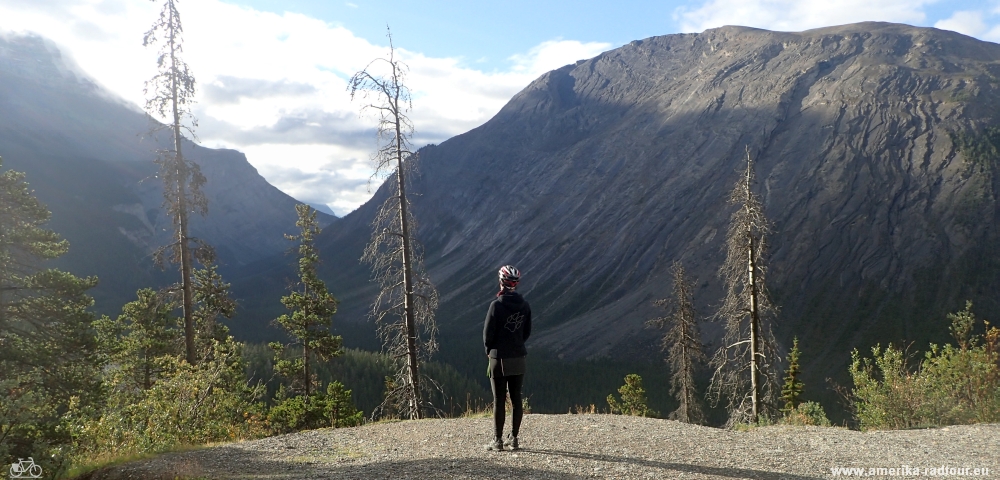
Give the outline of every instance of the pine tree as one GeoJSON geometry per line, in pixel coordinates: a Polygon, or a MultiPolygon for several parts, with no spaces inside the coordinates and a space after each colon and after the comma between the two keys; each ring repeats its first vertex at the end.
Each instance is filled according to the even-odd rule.
{"type": "Polygon", "coordinates": [[[280,300],[292,313],[283,315],[274,321],[283,327],[293,339],[292,344],[273,342],[269,344],[274,353],[274,371],[290,381],[290,385],[280,385],[267,419],[277,434],[312,428],[353,426],[362,423],[363,413],[357,410],[351,399],[351,391],[336,381],[329,383],[324,393],[314,373],[316,359],[325,361],[342,354],[342,339],[330,332],[332,316],[336,313],[338,303],[318,275],[319,254],[314,244],[316,236],[321,232],[316,220],[316,211],[306,205],[297,205],[299,235],[286,237],[300,242],[298,251],[300,279],[295,290],[280,300]],[[301,351],[301,355],[295,358],[287,358],[288,347],[301,351]]]}
{"type": "Polygon", "coordinates": [[[796,336],[793,340],[793,345],[787,357],[788,365],[785,373],[784,382],[781,393],[781,399],[785,403],[781,411],[786,416],[792,413],[797,408],[801,401],[800,398],[803,390],[804,384],[798,380],[800,371],[799,361],[800,353],[798,346],[798,340],[796,336]]]}
{"type": "Polygon", "coordinates": [[[207,214],[207,200],[201,189],[206,180],[197,164],[185,158],[182,149],[184,130],[193,136],[192,128],[198,125],[190,110],[195,92],[195,78],[181,57],[183,51],[182,26],[176,0],[165,0],[159,16],[142,40],[145,47],[160,44],[158,55],[158,73],[146,83],[144,93],[148,96],[145,108],[149,114],[167,120],[168,124],[155,128],[154,133],[161,129],[170,129],[172,148],[160,151],[156,161],[163,183],[164,205],[175,227],[175,241],[159,250],[156,255],[157,263],[162,265],[164,255],[169,252],[171,262],[179,264],[181,276],[180,286],[183,315],[186,359],[191,365],[196,362],[197,355],[194,310],[194,260],[198,259],[204,264],[210,263],[213,253],[210,247],[189,235],[189,217],[191,213],[207,214]],[[187,119],[190,125],[182,123],[187,119]]]}
{"type": "Polygon", "coordinates": [[[723,342],[710,363],[715,369],[709,389],[709,398],[715,403],[725,399],[729,413],[728,425],[745,422],[756,423],[773,412],[777,385],[776,372],[776,349],[771,327],[771,318],[776,310],[770,301],[765,284],[766,236],[770,228],[759,199],[752,191],[754,173],[752,160],[748,149],[745,175],[735,186],[729,201],[738,207],[732,216],[726,241],[727,253],[726,259],[719,272],[725,283],[725,298],[715,318],[726,321],[723,342]]]}
{"type": "Polygon", "coordinates": [[[68,251],[69,244],[54,232],[44,227],[51,215],[29,188],[21,172],[0,170],[0,459],[10,455],[27,456],[44,452],[55,462],[65,456],[56,446],[69,444],[72,439],[65,414],[71,407],[88,408],[98,403],[102,395],[98,376],[101,368],[96,339],[90,327],[95,318],[88,310],[94,302],[86,292],[97,284],[97,278],[79,278],[69,273],[43,267],[43,261],[57,258],[68,251]]]}
{"type": "Polygon", "coordinates": [[[377,112],[379,146],[372,158],[375,168],[373,177],[394,175],[396,182],[389,182],[391,193],[376,216],[372,238],[361,259],[373,264],[373,277],[380,285],[380,291],[372,307],[372,313],[386,352],[393,358],[405,358],[386,400],[398,404],[394,410],[403,412],[409,418],[422,419],[425,406],[420,387],[433,381],[422,382],[419,363],[427,360],[437,348],[435,338],[437,330],[434,314],[438,304],[438,293],[424,271],[421,249],[414,235],[416,227],[406,192],[409,177],[414,173],[417,157],[410,144],[414,128],[407,114],[412,105],[409,90],[404,83],[407,67],[395,57],[391,34],[387,34],[390,44],[389,57],[376,59],[350,79],[349,86],[351,97],[375,98],[362,109],[377,112]],[[385,77],[373,72],[378,67],[385,67],[388,71],[385,77]]]}
{"type": "Polygon", "coordinates": [[[285,235],[290,240],[299,240],[299,269],[300,279],[297,285],[299,289],[281,298],[282,304],[293,312],[281,316],[275,320],[289,333],[293,340],[290,346],[301,348],[301,357],[291,360],[285,358],[284,353],[287,345],[276,342],[269,344],[275,352],[275,370],[292,381],[293,387],[304,395],[306,402],[314,390],[314,375],[310,368],[313,356],[326,360],[341,354],[342,338],[330,332],[332,316],[337,312],[337,301],[317,274],[318,252],[314,244],[315,237],[321,232],[316,220],[316,211],[307,205],[295,205],[299,220],[295,224],[302,230],[297,236],[285,235]]]}
{"type": "Polygon", "coordinates": [[[660,328],[669,327],[661,341],[661,347],[668,352],[667,362],[671,373],[671,390],[679,404],[678,409],[669,414],[669,418],[688,423],[703,423],[704,415],[695,381],[695,374],[706,360],[701,341],[696,314],[693,304],[693,286],[687,278],[682,264],[674,262],[672,267],[674,287],[672,300],[658,300],[654,304],[672,310],[671,315],[650,320],[648,324],[660,328]]]}
{"type": "Polygon", "coordinates": [[[108,364],[115,366],[108,371],[110,382],[114,388],[149,390],[161,378],[169,373],[164,357],[169,357],[181,353],[181,336],[176,320],[171,314],[175,307],[171,301],[153,290],[148,288],[137,291],[137,299],[122,306],[122,314],[115,319],[104,317],[94,323],[102,349],[108,357],[108,364]]]}
{"type": "Polygon", "coordinates": [[[642,379],[640,375],[636,374],[628,374],[625,378],[625,384],[618,389],[620,400],[615,399],[612,393],[608,395],[607,400],[610,410],[612,414],[617,414],[649,417],[656,416],[656,412],[649,409],[647,405],[646,392],[642,384],[642,379]]]}
{"type": "Polygon", "coordinates": [[[356,426],[362,423],[363,419],[363,412],[357,410],[352,399],[352,391],[345,388],[341,382],[337,381],[333,381],[328,384],[326,395],[326,406],[325,404],[326,415],[332,427],[336,428],[356,426]]]}
{"type": "Polygon", "coordinates": [[[218,321],[220,316],[227,319],[232,318],[236,311],[237,304],[229,295],[230,284],[225,282],[217,271],[217,265],[209,265],[204,268],[195,270],[193,288],[196,308],[194,314],[196,346],[199,359],[207,359],[214,354],[216,345],[224,345],[232,343],[228,328],[218,321]]]}

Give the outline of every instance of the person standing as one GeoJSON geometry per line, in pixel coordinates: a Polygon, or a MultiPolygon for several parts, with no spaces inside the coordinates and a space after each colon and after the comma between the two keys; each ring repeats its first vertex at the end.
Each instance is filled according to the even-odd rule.
{"type": "Polygon", "coordinates": [[[491,303],[486,317],[483,334],[485,350],[489,360],[488,374],[491,380],[494,402],[495,437],[493,442],[487,446],[487,450],[502,451],[506,444],[513,450],[519,449],[518,436],[523,415],[521,392],[526,366],[525,359],[527,351],[524,344],[531,334],[531,311],[528,302],[515,290],[520,280],[520,272],[512,265],[506,265],[499,269],[500,291],[491,303]],[[505,405],[508,392],[513,407],[512,430],[505,443],[502,438],[505,419],[505,405]]]}

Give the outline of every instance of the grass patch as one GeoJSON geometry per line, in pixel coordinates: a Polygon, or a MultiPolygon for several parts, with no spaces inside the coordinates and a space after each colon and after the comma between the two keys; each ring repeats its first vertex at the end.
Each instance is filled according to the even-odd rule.
{"type": "MultiPolygon", "coordinates": [[[[81,480],[91,478],[92,475],[101,470],[109,469],[129,463],[152,459],[161,455],[171,453],[181,453],[199,450],[210,447],[215,444],[207,444],[203,445],[177,445],[167,448],[151,452],[135,453],[124,455],[102,454],[81,463],[73,465],[66,473],[66,478],[81,480]]],[[[208,477],[191,476],[197,474],[181,472],[164,472],[164,478],[172,478],[190,480],[200,479],[208,477]]]]}

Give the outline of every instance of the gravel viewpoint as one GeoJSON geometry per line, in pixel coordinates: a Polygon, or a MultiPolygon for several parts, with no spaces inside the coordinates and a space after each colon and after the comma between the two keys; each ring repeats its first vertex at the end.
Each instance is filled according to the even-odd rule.
{"type": "Polygon", "coordinates": [[[95,479],[247,478],[252,479],[435,479],[439,478],[540,479],[609,478],[756,479],[810,479],[846,476],[890,477],[955,477],[1000,478],[1000,423],[916,430],[861,432],[840,428],[773,426],[741,431],[730,431],[658,419],[608,415],[531,415],[525,415],[520,438],[521,451],[486,452],[492,426],[491,418],[438,419],[371,424],[355,428],[325,429],[168,454],[91,473],[80,478],[95,479]]]}

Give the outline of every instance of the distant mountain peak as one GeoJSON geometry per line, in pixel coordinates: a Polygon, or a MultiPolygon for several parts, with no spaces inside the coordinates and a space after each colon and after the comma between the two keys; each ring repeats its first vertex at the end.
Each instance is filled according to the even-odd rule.
{"type": "Polygon", "coordinates": [[[141,112],[141,108],[103,87],[91,76],[82,69],[69,54],[60,49],[56,43],[47,38],[32,33],[26,34],[0,34],[0,70],[3,74],[34,82],[40,85],[78,91],[97,96],[126,107],[134,111],[141,112]]]}
{"type": "Polygon", "coordinates": [[[330,207],[325,204],[320,203],[304,202],[308,205],[319,212],[328,215],[332,217],[337,218],[336,214],[330,207]]]}
{"type": "MultiPolygon", "coordinates": [[[[99,309],[107,314],[118,310],[124,302],[132,299],[137,288],[162,286],[174,280],[172,275],[154,269],[150,252],[171,241],[171,220],[162,211],[162,186],[156,175],[157,135],[148,135],[153,120],[145,113],[97,85],[50,41],[36,35],[4,35],[0,37],[0,150],[5,167],[26,172],[29,184],[53,213],[51,227],[70,241],[71,251],[59,261],[61,266],[79,275],[97,275],[101,281],[95,292],[99,309]]],[[[214,246],[224,275],[236,266],[248,264],[285,251],[289,245],[283,234],[296,232],[295,200],[268,183],[239,151],[224,149],[210,149],[185,141],[185,156],[199,164],[207,180],[204,191],[208,199],[208,217],[194,216],[191,222],[191,234],[214,246]]],[[[323,213],[321,223],[332,221],[323,213]]]]}

